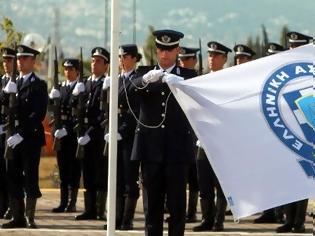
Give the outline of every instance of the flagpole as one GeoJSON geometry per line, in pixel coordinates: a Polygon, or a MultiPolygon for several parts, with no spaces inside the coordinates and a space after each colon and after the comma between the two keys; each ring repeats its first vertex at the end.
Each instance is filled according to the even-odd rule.
{"type": "Polygon", "coordinates": [[[115,234],[116,202],[116,187],[117,165],[117,133],[118,95],[118,58],[119,36],[119,10],[120,0],[111,0],[111,23],[110,58],[110,78],[111,76],[110,85],[110,103],[109,112],[110,110],[109,119],[109,133],[110,139],[109,144],[108,177],[108,202],[107,225],[107,236],[112,236],[115,234]]]}

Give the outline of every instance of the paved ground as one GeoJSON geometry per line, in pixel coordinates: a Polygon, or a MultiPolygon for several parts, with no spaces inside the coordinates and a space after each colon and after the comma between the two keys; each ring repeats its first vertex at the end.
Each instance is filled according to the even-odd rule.
{"type": "MultiPolygon", "coordinates": [[[[40,229],[32,230],[28,229],[8,230],[0,229],[0,236],[4,235],[7,236],[39,236],[43,235],[48,236],[95,236],[106,235],[106,231],[102,229],[105,222],[99,221],[75,221],[74,216],[79,213],[60,213],[62,214],[51,213],[51,209],[59,204],[59,192],[55,190],[42,190],[43,196],[38,202],[36,217],[36,221],[40,229]]],[[[232,216],[227,216],[225,224],[225,232],[221,233],[212,232],[202,233],[193,233],[191,228],[197,224],[186,224],[186,230],[185,235],[227,235],[231,236],[242,235],[313,235],[313,219],[308,216],[306,225],[307,229],[307,234],[276,234],[274,229],[280,225],[276,224],[252,224],[252,220],[258,216],[249,217],[242,220],[238,223],[234,223],[232,216]]],[[[142,204],[142,198],[138,202],[135,218],[135,230],[126,232],[127,231],[116,231],[115,235],[124,236],[144,236],[144,220],[142,204]]],[[[78,212],[83,211],[83,196],[82,191],[80,191],[77,204],[78,212]]],[[[314,212],[315,206],[315,201],[310,201],[308,212],[314,212]]],[[[167,228],[165,223],[165,235],[167,235],[167,228]]],[[[200,210],[199,210],[198,218],[201,219],[200,210]]],[[[5,220],[0,220],[1,225],[4,221],[5,220]]]]}

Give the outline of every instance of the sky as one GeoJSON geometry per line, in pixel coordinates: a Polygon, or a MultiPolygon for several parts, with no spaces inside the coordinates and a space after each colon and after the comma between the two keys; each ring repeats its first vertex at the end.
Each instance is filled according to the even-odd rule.
{"type": "MultiPolygon", "coordinates": [[[[182,32],[186,35],[182,41],[183,46],[198,47],[198,38],[201,38],[205,52],[207,42],[213,40],[218,41],[232,48],[235,43],[246,43],[248,36],[256,37],[261,31],[261,24],[265,25],[271,41],[279,42],[281,28],[286,24],[290,29],[314,36],[315,30],[313,26],[315,19],[313,11],[315,7],[315,0],[222,0],[218,1],[212,0],[121,0],[121,26],[120,30],[121,34],[120,43],[133,43],[133,2],[136,1],[136,42],[139,46],[143,45],[148,34],[148,26],[152,25],[156,29],[174,29],[182,32]]],[[[72,56],[79,51],[81,45],[87,52],[95,46],[109,46],[105,44],[105,1],[111,2],[107,0],[77,0],[73,1],[65,0],[0,0],[1,7],[0,14],[11,19],[18,30],[26,33],[38,33],[46,40],[54,31],[54,8],[58,8],[60,12],[60,43],[64,50],[66,56],[72,56]]],[[[0,32],[0,40],[4,33],[0,32]]]]}

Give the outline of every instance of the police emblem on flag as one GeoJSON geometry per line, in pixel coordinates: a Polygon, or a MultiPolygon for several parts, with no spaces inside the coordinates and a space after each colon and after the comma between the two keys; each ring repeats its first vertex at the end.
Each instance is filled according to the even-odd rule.
{"type": "Polygon", "coordinates": [[[298,154],[297,160],[307,176],[315,178],[315,154],[313,149],[315,141],[314,129],[315,125],[315,99],[313,95],[313,89],[307,81],[314,76],[314,65],[310,63],[295,63],[280,68],[273,73],[267,80],[264,85],[261,98],[262,104],[262,109],[269,126],[279,139],[289,148],[293,151],[298,154]],[[297,80],[303,86],[298,88],[294,85],[297,80]],[[288,121],[289,116],[295,117],[288,121]],[[295,122],[298,124],[291,124],[295,122]],[[283,107],[289,107],[286,109],[283,107]]]}

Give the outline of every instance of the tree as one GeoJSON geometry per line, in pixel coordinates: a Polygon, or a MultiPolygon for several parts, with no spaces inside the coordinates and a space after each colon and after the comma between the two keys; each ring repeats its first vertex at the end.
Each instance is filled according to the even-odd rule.
{"type": "Polygon", "coordinates": [[[269,39],[267,31],[265,26],[264,25],[264,24],[261,25],[262,29],[262,35],[263,39],[262,40],[261,51],[262,49],[261,54],[262,56],[266,56],[266,52],[268,43],[269,43],[269,39]]]}
{"type": "Polygon", "coordinates": [[[284,25],[282,28],[280,35],[280,45],[282,45],[286,48],[288,47],[287,42],[287,34],[289,31],[289,29],[287,25],[284,25]]]}
{"type": "Polygon", "coordinates": [[[8,18],[7,17],[3,17],[3,19],[1,23],[0,22],[1,30],[5,33],[5,37],[4,39],[0,41],[0,47],[14,47],[15,43],[18,44],[20,43],[23,35],[22,33],[17,31],[14,26],[12,21],[8,18]]]}
{"type": "Polygon", "coordinates": [[[145,45],[143,49],[144,53],[144,56],[147,62],[151,65],[157,64],[156,63],[157,59],[156,58],[156,53],[155,38],[152,33],[153,33],[154,29],[154,27],[153,26],[149,26],[149,34],[146,40],[146,41],[145,45]]]}

